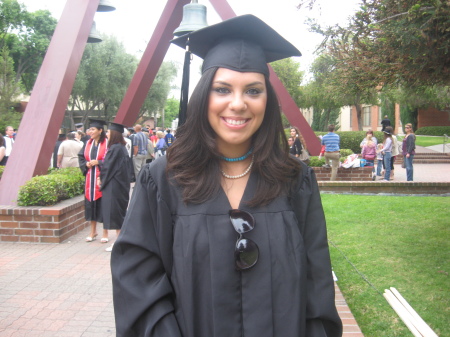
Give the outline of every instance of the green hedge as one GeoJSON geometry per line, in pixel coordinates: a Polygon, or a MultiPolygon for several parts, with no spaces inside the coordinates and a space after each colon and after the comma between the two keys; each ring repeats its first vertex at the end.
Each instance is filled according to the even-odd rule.
{"type": "Polygon", "coordinates": [[[430,126],[428,127],[422,127],[416,130],[415,134],[418,135],[423,135],[438,136],[442,136],[445,134],[450,135],[450,126],[430,126]]]}
{"type": "Polygon", "coordinates": [[[84,193],[84,185],[85,179],[79,168],[66,168],[62,169],[51,169],[47,175],[33,177],[24,185],[20,188],[17,202],[19,206],[46,206],[53,205],[62,200],[69,199],[84,193]]]}
{"type": "Polygon", "coordinates": [[[0,166],[0,181],[5,167],[5,166],[0,166]]]}

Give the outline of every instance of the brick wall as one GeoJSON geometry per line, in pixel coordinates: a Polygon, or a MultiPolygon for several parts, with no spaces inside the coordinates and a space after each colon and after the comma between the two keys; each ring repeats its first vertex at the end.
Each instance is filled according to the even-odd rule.
{"type": "Polygon", "coordinates": [[[41,207],[0,206],[0,242],[23,242],[46,243],[60,243],[87,227],[90,223],[85,220],[84,207],[84,196],[78,197],[63,201],[53,206],[41,207]]]}
{"type": "Polygon", "coordinates": [[[450,113],[446,112],[433,108],[426,109],[418,109],[418,115],[417,119],[418,127],[435,126],[450,126],[450,113]]]}
{"type": "MultiPolygon", "coordinates": [[[[338,168],[337,181],[372,181],[372,167],[361,167],[359,168],[338,168]]],[[[318,181],[329,181],[331,177],[331,168],[313,167],[315,173],[318,181]]]]}

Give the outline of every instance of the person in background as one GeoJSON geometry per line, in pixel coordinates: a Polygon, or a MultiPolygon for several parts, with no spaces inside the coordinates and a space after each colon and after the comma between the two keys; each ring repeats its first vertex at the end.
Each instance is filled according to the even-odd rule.
{"type": "MultiPolygon", "coordinates": [[[[122,134],[124,130],[124,126],[117,123],[110,123],[106,135],[108,139],[107,152],[101,167],[100,176],[98,181],[102,195],[102,207],[103,225],[105,230],[116,230],[117,237],[119,235],[125,216],[128,204],[130,187],[132,166],[130,164],[130,156],[125,146],[127,143],[122,134]]],[[[113,244],[105,250],[111,252],[113,244]]],[[[108,242],[108,238],[106,238],[105,242],[108,242]]]]}
{"type": "Polygon", "coordinates": [[[133,139],[134,152],[133,153],[133,160],[135,173],[135,177],[137,177],[142,167],[145,165],[147,157],[147,150],[148,138],[142,131],[142,126],[138,124],[134,126],[135,133],[133,139]]]}
{"type": "MultiPolygon", "coordinates": [[[[85,143],[78,155],[80,169],[86,177],[85,184],[85,219],[90,222],[90,235],[85,240],[87,243],[96,240],[97,234],[96,228],[97,222],[103,223],[102,204],[102,193],[98,184],[98,179],[100,176],[100,166],[103,162],[107,151],[107,141],[106,134],[104,130],[105,126],[105,121],[99,120],[91,120],[90,125],[90,133],[91,139],[85,143]]],[[[103,229],[103,234],[102,238],[104,242],[107,242],[108,234],[107,230],[103,229]]]]}
{"type": "Polygon", "coordinates": [[[406,135],[402,142],[402,153],[405,164],[406,171],[407,181],[413,181],[413,161],[415,153],[415,140],[416,138],[412,128],[412,123],[405,124],[405,131],[406,135]]]}
{"type": "Polygon", "coordinates": [[[294,144],[294,139],[292,136],[288,138],[289,152],[291,154],[295,156],[295,150],[293,146],[294,144]]]}
{"type": "Polygon", "coordinates": [[[51,166],[54,168],[58,168],[58,154],[59,148],[61,145],[66,139],[66,134],[59,134],[56,142],[54,147],[53,154],[51,162],[51,166]]]}
{"type": "Polygon", "coordinates": [[[377,146],[377,163],[376,176],[382,177],[383,161],[383,156],[381,150],[383,148],[383,144],[381,143],[380,142],[377,146]]]}
{"type": "Polygon", "coordinates": [[[177,130],[177,139],[168,149],[167,154],[143,168],[136,184],[124,224],[112,251],[111,264],[117,336],[190,337],[235,336],[258,337],[338,337],[342,335],[342,325],[335,306],[334,289],[326,232],[326,225],[317,182],[313,170],[290,154],[282,124],[280,106],[275,91],[270,83],[267,63],[283,58],[301,54],[298,50],[263,22],[250,14],[233,18],[177,38],[173,42],[185,48],[188,35],[191,51],[204,59],[201,79],[191,95],[184,123],[177,130]]]}
{"type": "Polygon", "coordinates": [[[175,139],[173,135],[171,134],[171,130],[169,129],[167,129],[167,132],[164,138],[167,145],[169,147],[171,146],[175,139]]]}
{"type": "Polygon", "coordinates": [[[366,135],[362,141],[361,140],[360,146],[362,149],[365,144],[366,144],[369,134],[371,137],[371,139],[375,145],[376,146],[378,145],[378,141],[376,137],[374,135],[372,130],[370,128],[368,131],[367,129],[366,135]]]}
{"type": "Polygon", "coordinates": [[[5,141],[3,136],[0,132],[0,166],[5,166],[6,161],[4,160],[5,158],[5,141]]]}
{"type": "Polygon", "coordinates": [[[382,130],[380,131],[384,132],[386,128],[386,127],[391,126],[391,122],[388,117],[389,116],[385,115],[383,120],[381,122],[382,130]]]}
{"type": "Polygon", "coordinates": [[[9,157],[11,154],[15,140],[14,132],[14,128],[11,126],[7,126],[5,129],[5,134],[4,138],[5,144],[5,155],[3,159],[4,165],[6,165],[9,157]]]}
{"type": "Polygon", "coordinates": [[[157,130],[156,135],[158,138],[158,140],[156,144],[156,158],[163,156],[166,154],[167,145],[164,138],[164,134],[162,131],[158,131],[157,130]]]}
{"type": "Polygon", "coordinates": [[[299,157],[302,152],[302,149],[303,147],[299,137],[300,133],[299,129],[296,127],[291,127],[290,130],[290,134],[291,136],[294,140],[293,149],[291,153],[292,154],[296,157],[299,157]]]}
{"type": "Polygon", "coordinates": [[[58,150],[57,163],[57,167],[60,168],[75,167],[79,167],[78,154],[83,146],[82,142],[76,140],[75,137],[76,133],[70,131],[66,136],[67,139],[61,143],[58,150]]]}
{"type": "Polygon", "coordinates": [[[321,145],[325,145],[325,154],[324,154],[326,165],[325,163],[324,167],[330,167],[329,163],[331,162],[331,167],[332,169],[330,181],[336,180],[338,168],[339,168],[340,150],[340,137],[334,132],[335,126],[331,123],[328,127],[328,133],[322,137],[321,145]]]}
{"type": "Polygon", "coordinates": [[[390,181],[391,164],[392,148],[393,144],[392,137],[391,133],[387,130],[384,131],[384,137],[383,146],[379,152],[383,153],[384,179],[380,181],[388,182],[390,181]]]}
{"type": "Polygon", "coordinates": [[[390,168],[391,166],[390,180],[394,180],[394,173],[395,175],[394,165],[396,158],[396,156],[400,153],[399,150],[398,141],[396,135],[394,135],[393,130],[393,128],[389,126],[390,127],[386,127],[386,131],[388,131],[391,133],[392,137],[392,146],[391,155],[390,168]]]}

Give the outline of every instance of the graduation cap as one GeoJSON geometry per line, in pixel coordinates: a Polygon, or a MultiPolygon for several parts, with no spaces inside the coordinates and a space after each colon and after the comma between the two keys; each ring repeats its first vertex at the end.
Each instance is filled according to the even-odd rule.
{"type": "Polygon", "coordinates": [[[90,127],[94,127],[98,129],[104,129],[104,127],[106,124],[106,122],[102,120],[91,119],[89,120],[90,124],[90,127]]]}
{"type": "MultiPolygon", "coordinates": [[[[293,56],[301,56],[300,51],[260,19],[252,15],[242,15],[222,22],[184,35],[173,40],[171,42],[187,50],[186,54],[191,52],[204,59],[202,73],[213,67],[220,67],[242,72],[257,72],[269,77],[268,63],[293,56]]],[[[190,57],[186,56],[183,72],[183,78],[180,108],[179,125],[183,124],[186,117],[189,76],[189,65],[190,57]]]]}
{"type": "Polygon", "coordinates": [[[84,124],[82,123],[77,123],[75,124],[76,128],[82,128],[84,124]]]}
{"type": "Polygon", "coordinates": [[[109,125],[109,129],[112,130],[116,131],[122,134],[123,133],[124,133],[125,126],[121,124],[111,122],[109,125]]]}

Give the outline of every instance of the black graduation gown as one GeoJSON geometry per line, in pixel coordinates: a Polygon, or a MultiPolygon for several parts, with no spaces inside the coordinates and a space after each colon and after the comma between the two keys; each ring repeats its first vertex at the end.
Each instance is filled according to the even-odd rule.
{"type": "Polygon", "coordinates": [[[121,229],[128,205],[131,175],[130,168],[130,158],[126,149],[122,144],[114,144],[109,148],[107,152],[101,168],[100,174],[102,197],[102,201],[103,223],[104,229],[121,229]]]}
{"type": "MultiPolygon", "coordinates": [[[[103,222],[102,207],[102,197],[98,198],[100,199],[89,201],[85,196],[85,219],[89,221],[103,222]]],[[[87,162],[84,154],[86,146],[85,142],[83,146],[78,155],[78,160],[80,169],[87,180],[87,175],[88,171],[87,162]]],[[[98,147],[93,146],[91,150],[91,155],[94,159],[97,155],[98,147]]],[[[94,174],[91,178],[90,185],[93,190],[96,181],[94,174]]]]}
{"type": "MultiPolygon", "coordinates": [[[[315,175],[311,169],[302,164],[303,172],[293,198],[280,197],[264,208],[250,209],[243,201],[238,208],[252,213],[256,222],[254,230],[244,235],[259,245],[259,261],[251,269],[241,272],[235,270],[234,248],[238,236],[230,222],[228,211],[232,208],[223,190],[208,202],[200,205],[186,205],[182,202],[180,189],[166,180],[166,157],[162,157],[142,169],[137,181],[121,233],[114,246],[111,262],[117,336],[224,337],[307,337],[342,336],[342,326],[334,303],[334,286],[328,248],[324,214],[315,175]]],[[[249,201],[255,192],[258,176],[254,171],[250,176],[242,200],[249,201]]]]}

